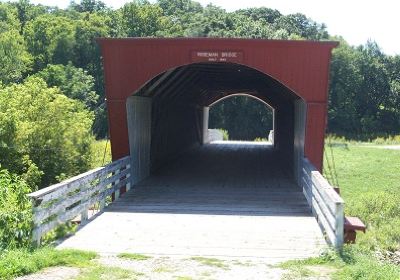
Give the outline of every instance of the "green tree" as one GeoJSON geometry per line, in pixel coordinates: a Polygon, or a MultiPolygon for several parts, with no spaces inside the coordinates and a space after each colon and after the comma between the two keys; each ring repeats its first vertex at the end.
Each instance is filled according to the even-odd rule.
{"type": "Polygon", "coordinates": [[[96,106],[97,102],[98,96],[94,90],[94,78],[81,68],[75,67],[70,63],[66,65],[54,65],[50,64],[45,68],[39,72],[33,75],[42,78],[46,82],[49,87],[57,87],[61,90],[63,94],[70,98],[79,100],[85,104],[88,108],[94,110],[96,106]]]}
{"type": "Polygon", "coordinates": [[[306,17],[306,16],[300,13],[292,14],[286,16],[282,16],[278,18],[274,23],[276,30],[281,29],[287,30],[290,35],[297,35],[301,37],[301,38],[315,40],[328,39],[328,34],[326,30],[326,26],[323,24],[319,24],[306,17]]]}
{"type": "Polygon", "coordinates": [[[10,4],[8,3],[0,3],[0,33],[9,31],[14,30],[15,30],[19,31],[20,27],[20,23],[18,19],[18,13],[17,9],[10,4]]]}
{"type": "Polygon", "coordinates": [[[47,14],[38,17],[27,23],[25,30],[24,36],[26,40],[29,52],[34,56],[34,71],[38,71],[44,68],[48,64],[66,64],[74,59],[75,35],[75,22],[67,17],[61,17],[47,14]]]}
{"type": "Polygon", "coordinates": [[[6,84],[20,81],[23,77],[26,72],[30,70],[32,62],[32,57],[27,51],[23,37],[19,34],[17,30],[13,30],[9,31],[0,33],[0,83],[6,84]]]}
{"type": "Polygon", "coordinates": [[[179,26],[173,24],[170,18],[164,16],[162,8],[156,4],[152,4],[145,0],[137,0],[126,4],[120,9],[122,20],[123,29],[126,36],[131,37],[145,37],[166,36],[179,33],[179,26]]]}
{"type": "Polygon", "coordinates": [[[71,7],[75,10],[82,13],[83,12],[87,12],[92,13],[106,10],[106,5],[104,2],[96,0],[83,0],[78,4],[73,1],[71,2],[70,7],[71,7]]]}
{"type": "Polygon", "coordinates": [[[22,84],[5,87],[0,90],[0,164],[11,172],[19,174],[35,171],[32,165],[37,167],[36,171],[44,173],[38,186],[44,187],[66,177],[78,174],[89,169],[91,160],[91,145],[93,138],[91,132],[91,128],[93,121],[93,114],[86,110],[81,102],[69,98],[64,95],[56,88],[48,88],[45,82],[39,78],[30,78],[22,84]],[[31,162],[30,170],[26,168],[27,160],[31,162]]]}
{"type": "Polygon", "coordinates": [[[354,48],[348,45],[345,41],[341,39],[339,47],[333,50],[333,55],[331,65],[331,70],[329,92],[329,100],[328,123],[329,131],[333,133],[345,134],[348,132],[356,132],[360,125],[360,121],[358,117],[357,108],[354,101],[361,87],[362,77],[358,66],[359,54],[354,48]]]}
{"type": "Polygon", "coordinates": [[[264,20],[267,23],[272,24],[283,15],[277,10],[264,7],[259,7],[261,8],[253,8],[243,9],[233,12],[236,14],[242,15],[254,21],[264,20]]]}
{"type": "Polygon", "coordinates": [[[35,5],[31,4],[29,0],[20,0],[16,2],[12,2],[11,5],[12,5],[16,8],[18,17],[20,24],[20,34],[23,34],[24,29],[27,22],[34,19],[35,18],[40,15],[44,14],[48,12],[48,8],[44,6],[40,5],[35,5]]]}

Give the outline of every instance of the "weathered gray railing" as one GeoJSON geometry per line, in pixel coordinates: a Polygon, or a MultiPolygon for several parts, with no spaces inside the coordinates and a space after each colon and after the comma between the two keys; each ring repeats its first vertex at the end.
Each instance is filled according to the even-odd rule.
{"type": "Polygon", "coordinates": [[[40,240],[43,235],[60,225],[72,220],[80,215],[81,223],[88,219],[88,212],[90,208],[97,205],[100,210],[105,206],[106,198],[114,194],[116,200],[119,196],[119,192],[122,187],[130,188],[130,157],[128,156],[113,162],[103,167],[98,168],[79,175],[59,183],[29,194],[29,196],[33,201],[33,219],[34,223],[33,240],[40,244],[40,240]]]}
{"type": "Polygon", "coordinates": [[[301,185],[303,187],[303,191],[315,217],[330,243],[337,248],[339,248],[343,245],[344,225],[344,201],[316,168],[305,158],[303,162],[301,177],[302,180],[301,185]]]}

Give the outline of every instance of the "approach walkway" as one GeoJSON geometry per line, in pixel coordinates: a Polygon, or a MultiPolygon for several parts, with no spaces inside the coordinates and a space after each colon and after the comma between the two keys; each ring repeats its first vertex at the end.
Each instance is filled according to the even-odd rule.
{"type": "Polygon", "coordinates": [[[284,172],[285,168],[276,159],[272,145],[264,144],[234,143],[214,143],[189,151],[170,165],[165,167],[137,185],[108,207],[95,219],[83,227],[73,236],[64,241],[59,247],[92,250],[103,254],[126,252],[160,255],[206,256],[264,258],[271,262],[314,256],[326,247],[326,242],[305,198],[301,188],[292,182],[284,172]]]}

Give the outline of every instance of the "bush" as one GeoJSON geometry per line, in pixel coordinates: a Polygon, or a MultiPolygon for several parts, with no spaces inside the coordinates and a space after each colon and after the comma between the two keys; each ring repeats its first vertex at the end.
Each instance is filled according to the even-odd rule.
{"type": "Polygon", "coordinates": [[[6,249],[12,249],[31,245],[30,244],[32,227],[32,220],[31,201],[26,195],[32,191],[25,182],[19,177],[10,173],[6,170],[2,170],[0,170],[0,251],[6,249]]]}
{"type": "Polygon", "coordinates": [[[19,85],[13,85],[0,89],[0,164],[11,172],[21,175],[30,173],[29,179],[36,182],[41,187],[45,187],[63,178],[75,175],[88,170],[91,164],[91,146],[93,139],[91,128],[93,121],[93,113],[89,112],[81,102],[66,97],[56,88],[48,88],[45,82],[39,78],[32,78],[19,85]]]}
{"type": "Polygon", "coordinates": [[[224,142],[225,141],[228,141],[229,139],[229,134],[227,130],[223,129],[218,129],[221,133],[223,137],[224,142]]]}
{"type": "Polygon", "coordinates": [[[386,250],[393,252],[400,249],[400,194],[393,191],[379,192],[362,194],[358,199],[350,204],[348,211],[353,215],[359,216],[362,220],[366,222],[368,227],[367,233],[358,236],[360,246],[366,249],[375,251],[386,250]]]}

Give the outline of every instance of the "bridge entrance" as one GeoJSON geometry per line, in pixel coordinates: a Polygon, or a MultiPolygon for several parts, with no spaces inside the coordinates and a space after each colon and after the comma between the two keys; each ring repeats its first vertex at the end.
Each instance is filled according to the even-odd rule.
{"type": "MultiPolygon", "coordinates": [[[[175,160],[191,150],[210,143],[213,140],[209,130],[209,112],[210,106],[221,100],[237,95],[245,95],[256,99],[273,108],[274,120],[274,143],[266,149],[258,149],[262,160],[264,176],[285,175],[287,179],[294,180],[298,172],[299,161],[303,159],[305,126],[305,102],[292,91],[271,77],[252,68],[237,63],[195,63],[168,70],[149,81],[130,97],[127,100],[127,114],[130,151],[134,176],[137,183],[166,166],[172,165],[175,160]],[[281,170],[277,173],[277,168],[268,175],[267,166],[279,166],[281,170]]],[[[225,143],[225,146],[234,145],[227,153],[243,149],[240,153],[244,158],[236,157],[236,164],[246,169],[246,158],[257,154],[250,151],[250,146],[229,144],[225,143]]],[[[230,177],[241,176],[239,172],[232,172],[230,177]]],[[[211,172],[215,177],[222,176],[217,172],[211,172]]],[[[202,149],[204,154],[209,149],[202,149]]]]}

